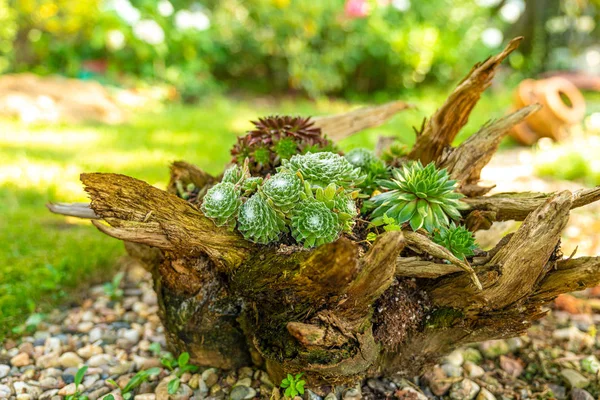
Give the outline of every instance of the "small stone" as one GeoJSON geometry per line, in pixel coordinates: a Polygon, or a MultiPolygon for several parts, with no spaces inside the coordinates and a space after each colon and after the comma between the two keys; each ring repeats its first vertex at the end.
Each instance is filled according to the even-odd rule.
{"type": "Polygon", "coordinates": [[[192,389],[196,389],[199,387],[199,383],[201,380],[201,376],[198,374],[194,374],[190,379],[188,383],[188,384],[192,389]]]}
{"type": "Polygon", "coordinates": [[[29,354],[22,352],[23,353],[19,353],[10,359],[11,366],[12,365],[16,367],[22,367],[30,364],[31,360],[29,354]]]}
{"type": "Polygon", "coordinates": [[[571,400],[594,400],[594,398],[590,393],[585,390],[579,388],[575,388],[571,390],[571,392],[570,396],[571,400]]]}
{"type": "Polygon", "coordinates": [[[392,389],[379,379],[371,379],[367,380],[367,386],[376,391],[382,393],[391,393],[392,389]]]}
{"type": "Polygon", "coordinates": [[[63,354],[62,354],[59,359],[58,361],[61,366],[65,368],[73,367],[77,367],[81,364],[83,363],[83,359],[73,352],[67,352],[63,354]]]}
{"type": "Polygon", "coordinates": [[[62,344],[59,338],[54,337],[50,337],[46,339],[44,347],[45,347],[44,352],[44,354],[60,354],[62,349],[62,344]]]}
{"type": "Polygon", "coordinates": [[[507,373],[514,378],[519,377],[523,371],[524,367],[520,361],[506,356],[500,356],[500,367],[507,373]]]}
{"type": "Polygon", "coordinates": [[[491,392],[484,388],[482,388],[476,398],[476,400],[496,400],[496,398],[491,392]]]}
{"type": "Polygon", "coordinates": [[[443,362],[443,363],[448,364],[450,364],[456,366],[462,366],[464,359],[463,353],[459,350],[456,350],[444,357],[443,362]]]}
{"type": "Polygon", "coordinates": [[[91,367],[101,367],[101,366],[113,364],[115,361],[114,357],[110,355],[106,354],[98,354],[100,355],[95,355],[90,358],[87,362],[87,365],[91,367]]]}
{"type": "Polygon", "coordinates": [[[41,379],[48,377],[59,378],[63,373],[64,372],[60,369],[56,368],[48,368],[41,372],[40,376],[40,380],[41,379]]]}
{"type": "Polygon", "coordinates": [[[467,377],[472,378],[478,378],[482,377],[485,373],[485,370],[481,367],[470,361],[466,361],[463,365],[463,367],[467,375],[467,377]]]}
{"type": "Polygon", "coordinates": [[[75,394],[77,390],[76,385],[75,383],[70,383],[59,390],[58,395],[63,396],[71,395],[75,394]]]}
{"type": "Polygon", "coordinates": [[[231,400],[240,400],[251,399],[256,395],[256,391],[252,388],[247,386],[238,385],[240,386],[235,386],[231,391],[229,398],[231,400]]]}
{"type": "Polygon", "coordinates": [[[124,374],[128,372],[132,369],[134,363],[130,362],[125,362],[127,363],[118,364],[114,366],[110,367],[108,371],[110,375],[120,375],[124,374]]]}
{"type": "Polygon", "coordinates": [[[110,388],[103,386],[105,387],[101,387],[91,392],[88,396],[89,400],[96,400],[101,397],[107,394],[111,391],[110,388]]]}
{"type": "Polygon", "coordinates": [[[52,377],[45,377],[47,378],[40,379],[39,382],[40,387],[44,389],[55,389],[59,387],[60,383],[56,378],[52,377]]]}
{"type": "Polygon", "coordinates": [[[1,379],[7,376],[11,368],[10,367],[10,366],[4,364],[0,364],[0,379],[1,379]]]}
{"type": "Polygon", "coordinates": [[[98,327],[91,329],[88,335],[89,341],[92,343],[96,342],[101,339],[102,335],[102,329],[98,327]]]}
{"type": "Polygon", "coordinates": [[[36,359],[36,366],[39,368],[46,369],[60,367],[59,358],[58,354],[56,353],[50,353],[41,356],[36,359]]]}
{"type": "Polygon", "coordinates": [[[454,400],[471,400],[475,398],[480,390],[480,386],[476,383],[468,379],[463,379],[462,381],[454,383],[451,387],[449,397],[454,400]]]}
{"type": "Polygon", "coordinates": [[[139,394],[134,397],[134,400],[154,400],[156,399],[156,395],[153,393],[147,393],[143,394],[139,394]]]}
{"type": "Polygon", "coordinates": [[[42,389],[36,386],[30,385],[24,382],[18,381],[17,381],[13,383],[13,387],[16,394],[18,394],[25,393],[31,395],[33,397],[38,398],[42,393],[42,389]]]}
{"type": "Polygon", "coordinates": [[[581,332],[576,326],[572,326],[568,328],[558,329],[553,332],[553,338],[559,340],[568,340],[569,348],[574,350],[578,350],[582,348],[589,348],[593,346],[595,342],[595,338],[588,334],[581,332]]]}
{"type": "Polygon", "coordinates": [[[242,378],[244,379],[239,379],[234,386],[237,386],[241,385],[250,387],[252,385],[252,381],[251,378],[242,378]]]}
{"type": "Polygon", "coordinates": [[[140,333],[135,329],[128,329],[123,333],[123,337],[129,342],[133,344],[137,344],[139,342],[140,338],[140,333]]]}
{"type": "Polygon", "coordinates": [[[310,390],[308,388],[305,392],[306,400],[323,400],[321,399],[323,398],[310,390]]]}
{"type": "Polygon", "coordinates": [[[39,399],[40,400],[49,400],[53,397],[57,395],[58,395],[59,390],[57,389],[50,389],[49,391],[43,392],[39,399]]]}
{"type": "Polygon", "coordinates": [[[438,396],[442,396],[447,393],[450,388],[452,384],[449,382],[447,382],[447,377],[441,367],[435,366],[430,371],[426,372],[423,376],[424,381],[427,383],[434,395],[438,396]]]}
{"type": "Polygon", "coordinates": [[[202,378],[203,380],[209,388],[216,384],[219,378],[217,372],[218,371],[214,368],[210,368],[202,372],[202,378]]]}
{"type": "Polygon", "coordinates": [[[325,400],[337,400],[337,396],[332,392],[328,393],[324,399],[325,400]]]}
{"type": "Polygon", "coordinates": [[[583,370],[589,373],[596,374],[600,369],[600,363],[594,355],[591,355],[581,360],[581,366],[583,370]]]}
{"type": "Polygon", "coordinates": [[[8,398],[12,395],[12,391],[10,387],[4,384],[0,384],[0,398],[8,398]]]}
{"type": "Polygon", "coordinates": [[[405,387],[404,387],[395,393],[395,397],[399,399],[414,400],[427,400],[427,396],[413,388],[409,386],[405,387]]]}
{"type": "Polygon", "coordinates": [[[519,337],[513,337],[515,338],[510,338],[506,341],[508,345],[510,352],[515,352],[520,349],[524,346],[523,340],[519,337]]]}
{"type": "Polygon", "coordinates": [[[578,372],[572,369],[563,369],[560,373],[562,377],[570,388],[580,388],[582,389],[586,387],[590,384],[590,381],[578,372]]]}
{"type": "Polygon", "coordinates": [[[102,354],[104,350],[100,346],[92,344],[89,344],[77,350],[77,354],[84,359],[88,359],[93,356],[95,355],[102,354]]]}
{"type": "Polygon", "coordinates": [[[451,377],[458,377],[462,376],[463,370],[462,366],[458,366],[453,364],[444,364],[441,366],[446,376],[451,377]]]}
{"type": "Polygon", "coordinates": [[[462,353],[464,361],[470,361],[476,364],[479,364],[483,359],[483,357],[480,351],[475,348],[470,347],[465,349],[464,349],[462,353]]]}
{"type": "Polygon", "coordinates": [[[493,359],[499,357],[500,355],[504,355],[510,352],[509,346],[505,340],[490,340],[480,343],[479,346],[480,350],[486,358],[493,359]]]}
{"type": "Polygon", "coordinates": [[[343,400],[358,400],[362,399],[362,395],[361,391],[355,388],[351,388],[347,390],[346,390],[342,397],[343,400]]]}
{"type": "Polygon", "coordinates": [[[252,377],[254,372],[252,368],[248,367],[241,367],[238,372],[238,376],[242,378],[245,377],[252,377]]]}
{"type": "Polygon", "coordinates": [[[89,321],[86,321],[82,322],[77,325],[77,330],[82,333],[87,333],[91,331],[92,328],[93,330],[94,324],[94,323],[89,321]]]}
{"type": "Polygon", "coordinates": [[[28,394],[24,393],[25,394],[19,394],[16,396],[16,400],[31,400],[32,398],[32,396],[28,394]]]}

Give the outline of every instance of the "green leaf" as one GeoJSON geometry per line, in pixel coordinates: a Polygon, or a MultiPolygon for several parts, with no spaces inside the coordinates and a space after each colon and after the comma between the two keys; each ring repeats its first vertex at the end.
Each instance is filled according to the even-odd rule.
{"type": "Polygon", "coordinates": [[[74,383],[78,386],[82,383],[83,379],[84,376],[88,368],[88,366],[82,366],[77,372],[74,379],[74,383]]]}
{"type": "Polygon", "coordinates": [[[373,233],[375,232],[371,232],[367,234],[366,240],[370,242],[375,241],[377,237],[377,234],[373,233]]]}
{"type": "Polygon", "coordinates": [[[159,342],[154,342],[149,346],[149,350],[156,356],[156,355],[160,354],[161,348],[161,346],[159,342]]]}
{"type": "Polygon", "coordinates": [[[281,383],[279,387],[286,388],[290,386],[290,381],[286,378],[284,378],[281,383]]]}
{"type": "Polygon", "coordinates": [[[107,395],[102,399],[105,400],[115,400],[115,398],[113,394],[109,394],[107,395]]]}
{"type": "Polygon", "coordinates": [[[158,367],[155,367],[145,370],[145,372],[147,376],[156,375],[160,374],[161,370],[162,369],[158,367]]]}
{"type": "Polygon", "coordinates": [[[180,381],[179,378],[175,378],[168,382],[168,393],[172,395],[174,395],[178,390],[180,385],[180,381]]]}
{"type": "Polygon", "coordinates": [[[178,359],[178,365],[179,367],[183,367],[186,366],[189,361],[190,357],[189,353],[187,352],[181,353],[178,359]]]}
{"type": "Polygon", "coordinates": [[[106,382],[116,387],[117,388],[119,388],[119,385],[112,379],[107,379],[106,382]]]}
{"type": "Polygon", "coordinates": [[[306,382],[304,380],[300,380],[296,385],[296,388],[300,394],[304,394],[304,386],[306,382]]]}

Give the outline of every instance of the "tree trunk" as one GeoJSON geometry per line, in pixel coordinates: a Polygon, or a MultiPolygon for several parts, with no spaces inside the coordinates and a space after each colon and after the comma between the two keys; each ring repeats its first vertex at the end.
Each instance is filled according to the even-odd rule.
{"type": "MultiPolygon", "coordinates": [[[[524,221],[517,232],[501,240],[493,250],[482,252],[468,262],[457,258],[423,234],[410,231],[385,233],[371,246],[345,237],[311,250],[289,245],[255,245],[245,240],[236,232],[215,226],[194,204],[175,196],[177,185],[191,183],[205,191],[216,179],[190,164],[180,162],[173,164],[168,191],[160,190],[136,179],[116,174],[93,173],[80,176],[91,199],[90,208],[80,205],[49,205],[54,212],[90,218],[100,231],[125,242],[129,254],[141,260],[152,273],[169,345],[174,352],[189,352],[194,364],[230,369],[253,363],[263,364],[276,382],[287,373],[304,372],[309,386],[349,384],[367,376],[395,373],[412,375],[455,348],[470,342],[519,335],[545,313],[541,307],[562,293],[594,285],[600,280],[600,258],[564,259],[560,252],[560,235],[572,209],[600,199],[600,187],[575,193],[565,191],[549,194],[530,193],[483,196],[491,187],[478,186],[479,174],[511,127],[538,109],[530,106],[486,126],[457,148],[450,145],[501,62],[519,43],[516,39],[503,52],[474,67],[441,108],[425,124],[408,158],[444,166],[459,183],[469,209],[463,211],[464,221],[471,230],[486,229],[495,221],[515,219],[524,221]]],[[[319,121],[325,127],[333,121],[347,129],[336,131],[336,138],[378,123],[392,114],[380,108],[371,108],[319,121]]]]}

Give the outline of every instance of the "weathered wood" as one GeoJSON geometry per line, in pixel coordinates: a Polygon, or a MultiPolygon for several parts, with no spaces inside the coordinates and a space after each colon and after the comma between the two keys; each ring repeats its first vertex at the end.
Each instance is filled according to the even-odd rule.
{"type": "Polygon", "coordinates": [[[471,197],[483,195],[494,187],[482,187],[477,185],[480,178],[481,171],[488,163],[497,150],[502,139],[507,135],[511,128],[525,119],[530,115],[540,109],[539,105],[535,104],[520,109],[496,121],[493,121],[485,125],[477,132],[466,140],[459,146],[451,150],[446,154],[442,155],[436,164],[440,167],[447,169],[451,177],[459,182],[459,190],[466,195],[471,197]]]}
{"type": "MultiPolygon", "coordinates": [[[[474,210],[495,212],[495,221],[515,220],[519,222],[523,220],[555,193],[536,193],[526,192],[518,193],[510,192],[508,193],[500,193],[490,196],[485,196],[461,199],[468,205],[467,213],[474,210]]],[[[573,200],[571,205],[571,209],[575,209],[600,200],[600,186],[588,189],[583,189],[573,193],[573,200]]]]}
{"type": "Polygon", "coordinates": [[[90,207],[89,203],[47,203],[46,206],[51,213],[57,214],[76,217],[86,219],[98,219],[100,218],[90,207]]]}
{"type": "Polygon", "coordinates": [[[592,287],[600,283],[600,257],[579,257],[581,258],[565,259],[559,260],[556,264],[556,268],[550,271],[544,279],[540,282],[539,286],[535,291],[530,301],[546,302],[550,301],[559,295],[563,293],[582,290],[588,287],[592,287]]]}
{"type": "Polygon", "coordinates": [[[412,150],[409,155],[409,159],[420,160],[425,164],[438,159],[455,138],[458,133],[467,122],[470,114],[483,92],[490,84],[500,63],[513,51],[517,48],[522,37],[512,39],[502,52],[489,58],[485,61],[476,65],[450,95],[445,102],[426,123],[423,130],[419,132],[412,150]]]}
{"type": "Polygon", "coordinates": [[[457,272],[464,272],[463,269],[452,264],[435,263],[435,262],[423,260],[418,257],[398,257],[396,264],[396,277],[403,278],[423,278],[434,279],[457,272]]]}
{"type": "Polygon", "coordinates": [[[317,117],[314,118],[315,126],[320,128],[325,135],[331,139],[338,141],[358,132],[381,125],[399,112],[408,109],[413,108],[413,106],[402,101],[393,101],[382,105],[365,107],[345,113],[337,115],[317,117]]]}

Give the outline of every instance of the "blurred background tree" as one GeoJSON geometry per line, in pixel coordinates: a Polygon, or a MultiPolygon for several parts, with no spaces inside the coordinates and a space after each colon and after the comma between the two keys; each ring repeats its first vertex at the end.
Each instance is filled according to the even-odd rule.
{"type": "Polygon", "coordinates": [[[12,9],[2,0],[0,4],[0,21],[2,40],[0,68],[12,71],[31,71],[41,74],[55,73],[84,78],[92,77],[121,84],[137,80],[163,82],[175,85],[184,99],[193,100],[216,88],[239,88],[266,93],[296,91],[315,97],[323,94],[336,95],[369,94],[380,91],[395,93],[428,82],[442,84],[456,81],[465,69],[501,46],[508,37],[524,34],[528,41],[511,60],[511,66],[526,73],[539,72],[561,66],[578,57],[588,58],[595,68],[600,64],[600,52],[592,47],[598,40],[598,3],[585,0],[476,0],[442,0],[428,1],[394,0],[206,0],[201,2],[190,0],[22,0],[15,2],[12,9]],[[16,34],[14,53],[9,57],[11,36],[16,34]]]}

